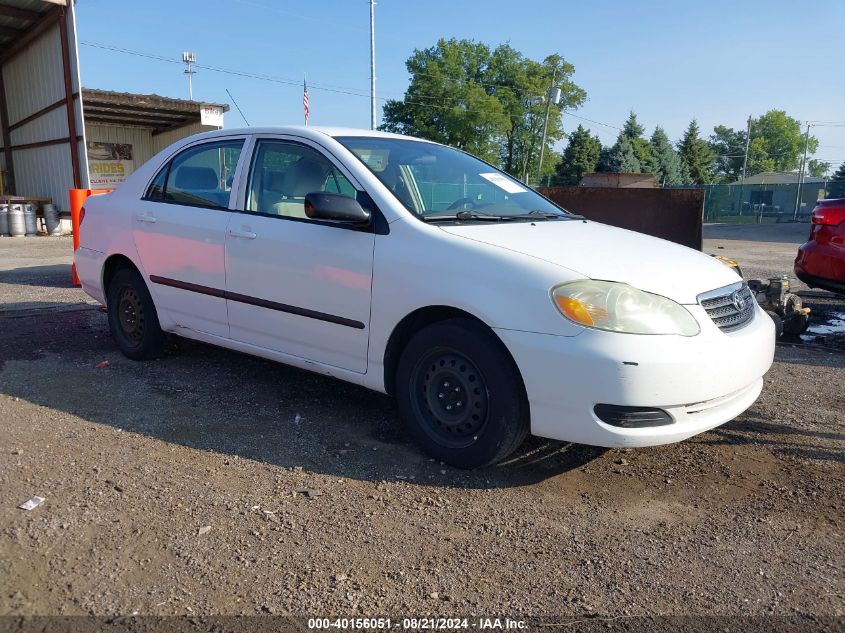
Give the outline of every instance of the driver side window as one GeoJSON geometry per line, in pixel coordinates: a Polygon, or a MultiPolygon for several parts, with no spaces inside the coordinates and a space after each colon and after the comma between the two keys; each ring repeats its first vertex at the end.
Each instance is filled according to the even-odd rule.
{"type": "Polygon", "coordinates": [[[320,192],[339,193],[354,198],[358,192],[342,173],[335,168],[322,154],[307,146],[281,141],[259,140],[256,146],[250,174],[246,210],[264,215],[308,219],[304,211],[304,200],[307,193],[320,192]]]}

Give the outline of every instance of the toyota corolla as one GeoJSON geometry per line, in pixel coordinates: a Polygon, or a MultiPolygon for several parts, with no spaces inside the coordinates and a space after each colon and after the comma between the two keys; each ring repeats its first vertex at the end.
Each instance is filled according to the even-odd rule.
{"type": "Polygon", "coordinates": [[[774,356],[774,327],[735,272],[707,255],[669,242],[585,220],[562,209],[511,176],[462,151],[419,139],[370,131],[289,127],[215,131],[180,140],[143,165],[112,193],[87,199],[75,261],[84,291],[107,306],[111,334],[124,355],[141,361],[161,354],[167,334],[183,336],[278,361],[395,395],[409,432],[430,455],[458,467],[475,468],[499,462],[517,448],[529,432],[547,438],[610,447],[635,447],[677,442],[731,420],[755,402],[774,356]]]}

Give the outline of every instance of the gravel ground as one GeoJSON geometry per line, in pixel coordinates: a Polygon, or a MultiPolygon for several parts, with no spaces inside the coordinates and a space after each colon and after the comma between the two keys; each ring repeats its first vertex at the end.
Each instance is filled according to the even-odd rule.
{"type": "MultiPolygon", "coordinates": [[[[68,282],[70,241],[61,238],[0,239],[0,495],[0,615],[236,614],[369,615],[543,615],[567,617],[654,615],[809,616],[845,616],[843,520],[845,513],[845,359],[835,334],[780,344],[762,396],[748,412],[718,429],[677,445],[635,450],[603,450],[531,439],[511,463],[492,469],[463,473],[430,460],[408,442],[391,398],[295,369],[180,339],[160,361],[139,364],[121,357],[108,336],[105,315],[68,282]],[[16,507],[35,494],[47,499],[28,513],[16,507]]],[[[788,227],[765,228],[764,240],[754,227],[707,227],[705,250],[737,258],[753,277],[788,272],[796,247],[807,231],[788,227]]],[[[823,321],[845,311],[843,299],[817,292],[806,298],[823,321]]]]}

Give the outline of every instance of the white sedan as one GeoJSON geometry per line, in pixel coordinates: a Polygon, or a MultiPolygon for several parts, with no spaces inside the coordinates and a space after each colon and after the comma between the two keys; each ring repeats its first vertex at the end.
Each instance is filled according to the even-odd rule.
{"type": "Polygon", "coordinates": [[[296,366],[395,395],[410,433],[433,458],[471,469],[499,462],[517,448],[529,432],[548,438],[609,447],[649,446],[682,440],[731,420],[755,402],[774,356],[775,328],[734,271],[700,252],[644,235],[584,220],[563,210],[508,175],[462,151],[418,139],[362,130],[283,127],[215,131],[180,140],[143,165],[112,193],[87,199],[75,261],[84,291],[107,306],[111,333],[125,356],[140,360],[160,355],[168,332],[296,366]]]}

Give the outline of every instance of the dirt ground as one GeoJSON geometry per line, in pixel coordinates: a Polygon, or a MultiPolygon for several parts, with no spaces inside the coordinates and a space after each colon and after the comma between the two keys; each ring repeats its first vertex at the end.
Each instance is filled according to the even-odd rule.
{"type": "MultiPolygon", "coordinates": [[[[465,473],[431,461],[407,440],[391,398],[295,369],[181,339],[162,360],[141,364],[122,358],[109,338],[105,315],[79,290],[69,285],[70,240],[46,238],[0,238],[0,615],[246,614],[355,615],[487,615],[615,618],[634,615],[831,616],[845,617],[845,467],[845,350],[836,320],[845,318],[845,300],[814,291],[804,297],[817,315],[813,333],[780,344],[761,398],[747,413],[719,428],[677,445],[635,450],[604,450],[531,439],[513,462],[491,469],[465,473]],[[31,512],[16,507],[36,494],[47,498],[31,512]]],[[[749,277],[787,273],[807,226],[706,227],[706,251],[739,259],[749,277]]]]}

